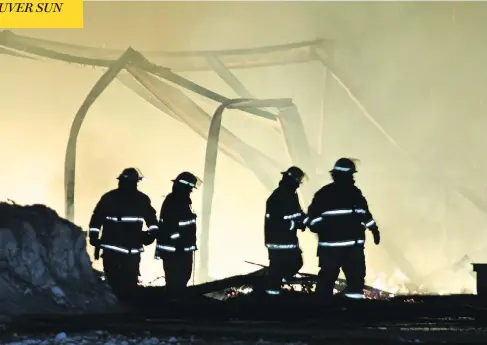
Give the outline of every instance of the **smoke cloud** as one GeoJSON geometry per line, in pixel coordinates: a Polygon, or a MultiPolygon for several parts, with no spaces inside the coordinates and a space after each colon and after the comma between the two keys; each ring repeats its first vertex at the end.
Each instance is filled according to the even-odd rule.
{"type": "MultiPolygon", "coordinates": [[[[403,154],[385,139],[338,84],[331,81],[327,89],[323,127],[320,119],[324,94],[324,73],[319,64],[313,63],[238,70],[233,73],[258,98],[293,98],[303,118],[311,147],[316,151],[317,167],[325,173],[339,156],[359,157],[362,161],[357,179],[383,232],[384,244],[378,247],[367,245],[370,283],[376,271],[392,276],[398,268],[409,277],[438,276],[422,280],[435,290],[457,291],[471,286],[471,279],[462,275],[463,284],[449,285],[452,266],[466,254],[475,260],[485,260],[485,213],[453,190],[454,183],[469,188],[482,198],[486,191],[484,159],[480,159],[484,142],[487,69],[483,66],[487,56],[487,49],[481,43],[487,30],[487,3],[396,2],[362,3],[337,2],[295,3],[218,3],[194,2],[103,3],[89,2],[85,4],[85,28],[81,30],[15,30],[17,34],[91,46],[124,49],[130,46],[142,52],[149,50],[202,50],[244,48],[322,38],[333,40],[335,71],[374,117],[408,154],[403,154]],[[415,272],[406,272],[406,261],[415,272]]],[[[70,125],[79,106],[103,70],[51,61],[37,61],[0,56],[1,127],[0,138],[3,182],[0,186],[0,198],[23,203],[44,203],[63,213],[63,162],[70,125]]],[[[124,167],[139,167],[148,179],[140,188],[151,197],[158,212],[164,195],[170,191],[171,181],[180,171],[189,170],[202,177],[203,173],[205,142],[185,126],[146,103],[116,80],[91,108],[80,134],[78,145],[76,197],[76,223],[86,227],[93,207],[103,193],[116,186],[116,177],[124,167]]],[[[265,201],[269,193],[251,173],[221,154],[218,159],[216,190],[212,221],[210,274],[216,278],[253,270],[244,260],[266,263],[267,256],[263,243],[263,220],[265,201]]],[[[226,111],[223,124],[255,147],[271,156],[285,157],[282,137],[270,126],[238,111],[226,111]]],[[[212,71],[180,74],[229,98],[237,96],[212,71]]],[[[300,236],[307,271],[316,272],[315,238],[308,232],[300,236]]],[[[152,260],[153,250],[149,248],[144,255],[142,271],[147,281],[163,274],[161,264],[152,260]]],[[[206,112],[213,113],[218,104],[190,95],[206,112]]],[[[196,211],[200,210],[201,192],[193,195],[196,211]]],[[[323,173],[321,184],[328,183],[328,177],[323,173]]]]}

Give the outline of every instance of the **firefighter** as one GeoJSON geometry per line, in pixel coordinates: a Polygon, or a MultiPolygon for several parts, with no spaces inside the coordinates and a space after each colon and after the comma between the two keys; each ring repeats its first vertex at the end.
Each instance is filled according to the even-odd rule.
{"type": "Polygon", "coordinates": [[[151,205],[149,197],[137,189],[138,182],[144,178],[138,169],[132,168],[127,168],[118,176],[118,188],[110,191],[102,196],[95,208],[89,224],[89,236],[90,244],[95,247],[95,259],[97,259],[99,250],[104,250],[102,255],[105,278],[116,295],[122,298],[134,290],[138,285],[140,257],[144,245],[150,245],[154,240],[150,232],[158,229],[156,211],[151,205]],[[143,224],[144,220],[148,228],[148,231],[143,231],[143,224]],[[103,236],[99,237],[100,231],[103,236]]]}
{"type": "Polygon", "coordinates": [[[155,258],[163,261],[167,291],[172,294],[176,294],[182,291],[187,285],[192,275],[194,259],[194,254],[197,249],[196,240],[196,221],[197,215],[193,212],[192,203],[190,196],[193,190],[201,185],[202,181],[192,173],[186,172],[181,172],[173,182],[172,192],[167,195],[161,207],[159,225],[159,230],[156,236],[157,240],[155,258]]]}
{"type": "Polygon", "coordinates": [[[360,189],[355,186],[354,175],[357,171],[355,163],[352,159],[340,158],[330,172],[333,182],[323,187],[316,193],[308,210],[310,231],[318,234],[318,252],[320,271],[318,275],[317,293],[326,300],[333,296],[333,290],[341,267],[347,281],[347,287],[345,293],[345,297],[357,299],[363,298],[363,292],[366,269],[364,252],[365,234],[366,229],[371,230],[376,246],[380,241],[380,231],[368,208],[368,204],[360,189]]]}
{"type": "Polygon", "coordinates": [[[300,204],[297,190],[306,178],[306,174],[298,167],[293,166],[282,173],[282,178],[278,186],[267,200],[266,204],[265,227],[265,244],[268,250],[269,258],[268,283],[266,287],[266,293],[272,295],[279,295],[282,282],[292,278],[303,267],[302,253],[299,247],[297,232],[298,228],[304,231],[305,227],[304,222],[305,216],[300,204]]]}

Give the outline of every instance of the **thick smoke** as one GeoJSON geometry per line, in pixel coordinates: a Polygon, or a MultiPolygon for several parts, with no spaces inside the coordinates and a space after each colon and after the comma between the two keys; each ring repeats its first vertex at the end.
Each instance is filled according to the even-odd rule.
{"type": "MultiPolygon", "coordinates": [[[[483,140],[486,83],[484,63],[487,51],[481,44],[487,20],[484,3],[323,3],[87,3],[85,7],[85,29],[76,31],[52,31],[18,30],[20,34],[100,47],[164,50],[227,49],[286,43],[323,37],[334,41],[334,70],[375,118],[402,147],[406,155],[389,143],[367,119],[338,83],[331,83],[325,106],[322,147],[318,148],[324,77],[322,69],[317,63],[234,71],[236,75],[255,97],[292,97],[303,118],[312,148],[324,154],[317,156],[319,170],[326,171],[338,156],[360,157],[362,161],[357,179],[383,231],[384,243],[381,247],[368,246],[369,280],[374,280],[374,273],[383,271],[392,276],[398,267],[408,276],[423,277],[442,271],[421,281],[433,289],[458,291],[471,285],[470,276],[459,278],[463,283],[452,287],[451,267],[466,254],[477,260],[484,260],[484,232],[485,214],[451,188],[454,183],[474,189],[481,198],[485,190],[484,164],[480,157],[483,140]],[[406,272],[404,260],[409,261],[415,272],[406,272]],[[446,185],[442,176],[450,179],[446,185]]],[[[0,196],[22,203],[43,202],[63,213],[63,158],[70,125],[76,111],[102,71],[54,62],[29,61],[0,56],[2,123],[0,141],[4,148],[1,153],[4,182],[0,187],[0,196]]],[[[76,195],[76,223],[86,226],[92,209],[100,195],[117,184],[115,178],[123,167],[136,166],[149,178],[141,188],[152,198],[155,209],[159,210],[163,195],[170,190],[170,179],[183,170],[191,170],[202,177],[205,142],[181,124],[142,101],[116,81],[91,108],[79,138],[76,195]]],[[[251,173],[221,154],[218,163],[212,232],[210,274],[219,277],[253,269],[244,260],[266,262],[262,230],[264,203],[268,193],[251,173]]],[[[282,140],[272,127],[239,112],[227,111],[223,123],[240,136],[269,155],[284,157],[282,140]]],[[[214,73],[184,73],[190,79],[229,97],[236,96],[214,73]]],[[[306,271],[316,271],[315,238],[308,234],[302,235],[306,271]]],[[[152,249],[144,257],[143,272],[149,279],[162,274],[159,264],[152,261],[152,249]]],[[[207,112],[212,113],[218,104],[194,98],[207,112]]],[[[194,192],[195,208],[199,210],[201,193],[194,192]]],[[[324,174],[322,184],[329,180],[324,174]]]]}

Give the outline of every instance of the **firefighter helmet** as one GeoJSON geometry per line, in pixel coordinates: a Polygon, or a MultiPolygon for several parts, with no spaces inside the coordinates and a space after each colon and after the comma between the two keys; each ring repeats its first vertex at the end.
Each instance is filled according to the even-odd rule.
{"type": "Polygon", "coordinates": [[[145,179],[143,175],[139,169],[135,168],[127,168],[122,171],[122,173],[116,178],[119,180],[123,180],[128,181],[137,182],[141,181],[145,179]]]}
{"type": "Polygon", "coordinates": [[[341,172],[353,174],[357,172],[356,167],[356,163],[358,163],[358,159],[346,158],[341,158],[336,161],[336,162],[333,168],[330,172],[341,172]]]}
{"type": "Polygon", "coordinates": [[[193,174],[189,172],[182,172],[176,177],[177,178],[171,181],[175,183],[180,183],[188,186],[192,188],[197,188],[202,184],[202,180],[193,174]]]}
{"type": "Polygon", "coordinates": [[[307,181],[308,179],[307,175],[306,174],[303,170],[298,167],[294,166],[292,166],[285,171],[280,173],[284,176],[286,176],[290,177],[295,180],[300,184],[307,181]]]}

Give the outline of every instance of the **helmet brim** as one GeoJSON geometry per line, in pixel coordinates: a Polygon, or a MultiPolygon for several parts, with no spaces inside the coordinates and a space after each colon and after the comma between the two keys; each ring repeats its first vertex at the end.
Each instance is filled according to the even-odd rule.
{"type": "Polygon", "coordinates": [[[340,169],[336,169],[334,168],[328,172],[333,173],[338,173],[353,174],[359,172],[355,169],[346,170],[340,169]]]}
{"type": "MultiPolygon", "coordinates": [[[[303,175],[299,181],[298,181],[300,184],[305,183],[309,181],[309,176],[304,172],[303,171],[303,175]]],[[[281,172],[281,173],[283,176],[289,174],[286,171],[285,172],[281,172]]]]}
{"type": "Polygon", "coordinates": [[[139,168],[132,167],[134,168],[128,168],[123,171],[117,178],[117,180],[122,180],[136,182],[144,181],[146,179],[139,168]],[[135,170],[137,174],[137,177],[133,176],[125,176],[124,173],[128,170],[135,170]]]}
{"type": "Polygon", "coordinates": [[[121,175],[117,177],[117,180],[129,181],[134,182],[141,182],[146,180],[146,178],[144,177],[140,177],[136,179],[128,178],[125,177],[121,175]]]}
{"type": "Polygon", "coordinates": [[[194,184],[187,181],[183,181],[175,179],[171,180],[174,183],[178,182],[190,186],[191,188],[198,189],[203,183],[203,182],[199,177],[195,176],[196,180],[196,183],[194,184]]]}

